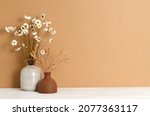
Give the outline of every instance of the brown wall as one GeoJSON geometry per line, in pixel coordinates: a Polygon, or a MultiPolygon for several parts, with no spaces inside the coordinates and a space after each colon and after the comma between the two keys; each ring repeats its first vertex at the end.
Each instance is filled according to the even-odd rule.
{"type": "MultiPolygon", "coordinates": [[[[2,30],[5,26],[14,24],[16,26],[20,19],[24,14],[36,16],[44,12],[47,16],[47,19],[51,19],[53,23],[53,27],[55,27],[57,31],[57,34],[54,41],[56,49],[64,48],[67,55],[70,59],[70,64],[63,64],[58,67],[56,71],[53,72],[53,76],[57,82],[60,87],[71,87],[110,86],[150,86],[150,0],[0,0],[0,29],[2,30]]],[[[9,43],[9,36],[1,31],[0,36],[0,87],[19,87],[19,72],[23,64],[22,60],[20,55],[15,53],[10,52],[9,43]]]]}

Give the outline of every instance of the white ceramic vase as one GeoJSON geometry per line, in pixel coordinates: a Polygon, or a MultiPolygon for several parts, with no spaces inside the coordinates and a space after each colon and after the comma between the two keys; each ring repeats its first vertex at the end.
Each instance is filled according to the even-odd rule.
{"type": "Polygon", "coordinates": [[[37,84],[41,79],[42,75],[42,71],[41,70],[38,66],[32,65],[28,65],[26,66],[23,68],[22,68],[20,76],[20,83],[21,89],[28,91],[35,91],[36,89],[37,84]]]}

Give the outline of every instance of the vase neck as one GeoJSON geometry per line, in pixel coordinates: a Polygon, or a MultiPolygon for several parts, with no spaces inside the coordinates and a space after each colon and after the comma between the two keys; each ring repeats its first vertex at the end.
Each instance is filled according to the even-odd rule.
{"type": "Polygon", "coordinates": [[[35,65],[35,59],[27,59],[27,64],[30,65],[35,65]]]}
{"type": "Polygon", "coordinates": [[[45,79],[46,78],[51,78],[51,72],[44,72],[45,79]]]}

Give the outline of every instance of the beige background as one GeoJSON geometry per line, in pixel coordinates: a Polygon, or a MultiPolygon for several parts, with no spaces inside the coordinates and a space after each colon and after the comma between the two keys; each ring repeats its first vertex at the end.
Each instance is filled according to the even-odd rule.
{"type": "Polygon", "coordinates": [[[150,86],[150,0],[0,0],[0,27],[1,31],[0,36],[0,87],[19,87],[19,74],[20,70],[24,65],[23,58],[22,60],[21,55],[14,53],[10,52],[9,36],[1,30],[6,26],[13,25],[18,25],[20,20],[24,14],[28,15],[37,16],[44,12],[47,16],[47,19],[50,19],[53,23],[53,27],[55,27],[57,31],[57,35],[55,36],[55,40],[53,44],[55,45],[56,51],[64,47],[65,52],[70,59],[69,65],[63,64],[58,67],[56,71],[53,72],[53,77],[57,82],[59,87],[80,87],[123,86],[150,86]]]}

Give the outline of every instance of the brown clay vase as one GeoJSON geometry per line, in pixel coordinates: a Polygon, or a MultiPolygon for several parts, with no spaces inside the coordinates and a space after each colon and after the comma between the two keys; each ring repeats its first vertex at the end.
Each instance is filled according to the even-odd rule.
{"type": "Polygon", "coordinates": [[[57,85],[55,81],[55,79],[54,81],[51,77],[51,72],[46,72],[44,73],[44,77],[37,85],[37,91],[40,93],[56,93],[57,91],[57,85]]]}

